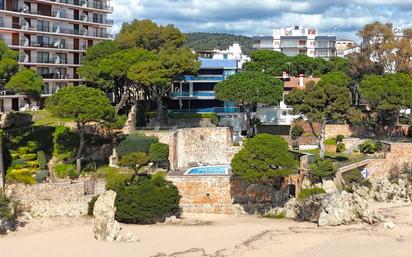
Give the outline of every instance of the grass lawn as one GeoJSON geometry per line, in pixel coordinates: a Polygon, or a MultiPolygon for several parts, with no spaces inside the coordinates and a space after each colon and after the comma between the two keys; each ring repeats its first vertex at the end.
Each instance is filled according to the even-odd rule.
{"type": "MultiPolygon", "coordinates": [[[[345,166],[367,159],[371,158],[372,157],[366,155],[360,154],[352,154],[338,153],[334,153],[326,152],[325,154],[325,158],[328,159],[332,160],[336,168],[344,167],[345,166]]],[[[319,149],[315,149],[313,150],[303,150],[299,152],[304,153],[306,153],[314,155],[317,159],[319,156],[319,149]]]]}
{"type": "Polygon", "coordinates": [[[71,122],[73,120],[69,118],[60,118],[52,116],[52,115],[49,111],[44,109],[44,110],[37,111],[33,113],[33,120],[34,126],[52,126],[54,127],[59,125],[63,125],[67,122],[71,122]]]}

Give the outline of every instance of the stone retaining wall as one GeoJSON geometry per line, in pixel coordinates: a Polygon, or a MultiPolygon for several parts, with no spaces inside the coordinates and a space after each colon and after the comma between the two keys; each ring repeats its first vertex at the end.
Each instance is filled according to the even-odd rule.
{"type": "MultiPolygon", "coordinates": [[[[84,181],[80,181],[75,183],[66,182],[60,183],[45,183],[33,185],[15,184],[9,185],[6,190],[7,195],[19,201],[23,210],[29,212],[34,217],[47,217],[70,216],[78,216],[87,214],[88,203],[94,195],[85,195],[84,185],[84,181]]],[[[105,181],[100,180],[95,182],[95,195],[103,193],[105,190],[105,181]]]]}
{"type": "Polygon", "coordinates": [[[232,203],[230,192],[230,176],[168,176],[167,179],[175,184],[177,187],[181,196],[180,205],[184,213],[199,213],[222,214],[235,214],[235,207],[232,203]]]}

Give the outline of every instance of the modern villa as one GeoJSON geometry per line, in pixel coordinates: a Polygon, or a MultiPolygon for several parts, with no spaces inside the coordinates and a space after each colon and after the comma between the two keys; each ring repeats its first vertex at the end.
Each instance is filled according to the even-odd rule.
{"type": "MultiPolygon", "coordinates": [[[[88,47],[92,46],[104,40],[112,39],[111,28],[114,22],[106,17],[113,11],[108,0],[23,0],[0,0],[0,39],[4,40],[9,47],[19,52],[19,64],[21,68],[29,68],[37,71],[44,79],[45,85],[42,98],[54,93],[60,88],[69,85],[79,85],[83,80],[75,73],[81,65],[83,57],[88,47]]],[[[0,111],[20,110],[28,107],[23,95],[16,95],[3,89],[0,93],[0,111]]],[[[43,100],[38,103],[41,108],[43,100]]]]}

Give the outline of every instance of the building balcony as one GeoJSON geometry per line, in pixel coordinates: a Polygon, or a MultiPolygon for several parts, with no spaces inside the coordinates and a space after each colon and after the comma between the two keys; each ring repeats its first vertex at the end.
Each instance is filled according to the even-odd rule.
{"type": "Polygon", "coordinates": [[[79,48],[80,49],[75,49],[73,45],[70,45],[66,43],[60,42],[59,41],[50,43],[51,42],[43,42],[31,41],[27,39],[25,40],[21,40],[19,46],[11,46],[13,49],[13,47],[22,48],[41,48],[53,50],[57,50],[61,51],[62,50],[75,51],[79,51],[83,52],[87,50],[87,46],[86,44],[82,44],[79,48]]]}
{"type": "Polygon", "coordinates": [[[242,112],[242,109],[237,107],[210,107],[210,108],[190,109],[179,109],[169,110],[170,113],[215,113],[219,114],[232,113],[237,113],[242,112]]]}
{"type": "Polygon", "coordinates": [[[191,99],[189,98],[198,99],[215,99],[215,92],[213,91],[197,91],[193,92],[171,92],[170,97],[173,99],[191,99]]]}
{"type": "Polygon", "coordinates": [[[34,34],[56,35],[63,36],[67,36],[74,37],[72,36],[89,38],[104,39],[108,39],[113,38],[113,34],[105,32],[89,31],[83,28],[81,29],[73,29],[57,27],[47,26],[42,26],[38,28],[33,27],[26,24],[21,26],[15,27],[10,28],[0,22],[0,27],[8,30],[15,31],[15,30],[20,31],[27,32],[25,31],[31,32],[34,34]]]}
{"type": "MultiPolygon", "coordinates": [[[[66,6],[67,5],[71,5],[76,6],[74,8],[94,9],[95,10],[102,11],[110,13],[113,12],[113,7],[105,3],[100,2],[96,1],[76,0],[25,0],[29,2],[48,3],[62,5],[66,6]]],[[[70,7],[73,8],[72,6],[70,7]]]]}
{"type": "Polygon", "coordinates": [[[187,75],[181,78],[181,80],[188,81],[222,81],[224,80],[224,76],[222,75],[199,75],[195,76],[187,75]]]}

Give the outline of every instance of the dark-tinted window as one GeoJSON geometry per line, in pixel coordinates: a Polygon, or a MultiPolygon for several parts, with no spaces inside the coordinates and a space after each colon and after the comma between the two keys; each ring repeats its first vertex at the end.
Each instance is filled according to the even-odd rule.
{"type": "Polygon", "coordinates": [[[0,0],[0,10],[4,10],[4,0],[0,0]]]}

